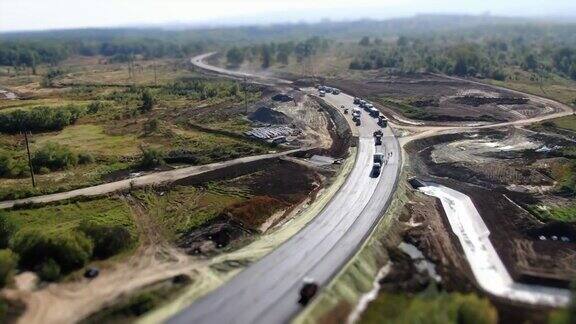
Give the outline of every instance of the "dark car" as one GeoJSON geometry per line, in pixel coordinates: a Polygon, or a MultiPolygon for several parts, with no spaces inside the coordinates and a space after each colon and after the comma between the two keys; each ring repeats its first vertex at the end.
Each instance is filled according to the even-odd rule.
{"type": "Polygon", "coordinates": [[[87,278],[91,279],[94,278],[98,276],[100,271],[98,268],[95,267],[91,267],[85,270],[84,277],[87,278]]]}
{"type": "Polygon", "coordinates": [[[300,297],[298,301],[299,304],[304,306],[307,305],[310,301],[316,294],[318,290],[318,284],[312,281],[304,283],[304,284],[300,291],[300,297]]]}
{"type": "Polygon", "coordinates": [[[272,100],[282,102],[289,102],[294,100],[295,99],[291,96],[284,94],[277,94],[272,97],[272,100]]]}

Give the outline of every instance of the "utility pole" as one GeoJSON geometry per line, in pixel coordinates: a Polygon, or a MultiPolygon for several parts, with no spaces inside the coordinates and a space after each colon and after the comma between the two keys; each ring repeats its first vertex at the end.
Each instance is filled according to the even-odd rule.
{"type": "Polygon", "coordinates": [[[30,172],[33,188],[34,187],[36,186],[35,179],[31,157],[28,138],[27,133],[28,132],[24,131],[25,142],[26,146],[28,159],[30,172]]]}
{"type": "Polygon", "coordinates": [[[244,91],[244,96],[245,112],[247,116],[248,114],[248,110],[247,93],[247,78],[245,75],[243,80],[244,87],[243,85],[244,91]]]}
{"type": "Polygon", "coordinates": [[[154,84],[156,87],[157,83],[157,76],[156,63],[153,64],[154,72],[154,84]]]}

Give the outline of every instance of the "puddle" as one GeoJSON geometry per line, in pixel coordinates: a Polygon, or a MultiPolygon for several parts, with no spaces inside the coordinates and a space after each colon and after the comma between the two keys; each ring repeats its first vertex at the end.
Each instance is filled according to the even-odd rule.
{"type": "Polygon", "coordinates": [[[430,277],[437,282],[441,282],[441,278],[436,271],[436,267],[434,263],[430,262],[417,247],[411,244],[402,241],[398,247],[402,251],[410,256],[419,272],[427,272],[430,277]]]}

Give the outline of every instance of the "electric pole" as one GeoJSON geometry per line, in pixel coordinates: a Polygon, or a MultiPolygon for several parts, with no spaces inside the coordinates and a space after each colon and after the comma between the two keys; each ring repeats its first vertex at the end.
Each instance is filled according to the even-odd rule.
{"type": "Polygon", "coordinates": [[[156,63],[153,64],[154,72],[154,85],[157,86],[157,76],[156,63]]]}
{"type": "Polygon", "coordinates": [[[31,157],[28,138],[27,133],[28,132],[24,131],[25,142],[26,146],[28,159],[30,172],[33,188],[34,187],[36,186],[35,179],[31,157]]]}
{"type": "Polygon", "coordinates": [[[248,110],[247,93],[247,78],[245,75],[243,80],[244,85],[243,87],[244,89],[244,96],[245,112],[247,116],[248,114],[248,110]]]}

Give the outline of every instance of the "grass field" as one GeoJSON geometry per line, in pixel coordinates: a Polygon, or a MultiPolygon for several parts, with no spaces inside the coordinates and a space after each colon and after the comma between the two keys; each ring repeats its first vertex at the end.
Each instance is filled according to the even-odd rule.
{"type": "Polygon", "coordinates": [[[150,214],[162,224],[167,236],[172,239],[178,239],[180,235],[185,234],[195,229],[218,216],[226,207],[232,204],[247,200],[245,192],[233,188],[229,189],[213,185],[206,188],[202,188],[186,186],[178,186],[172,189],[161,196],[154,192],[150,191],[141,191],[135,195],[144,202],[150,214]]]}
{"type": "Polygon", "coordinates": [[[554,119],[550,120],[555,126],[555,127],[566,130],[573,131],[571,132],[576,132],[576,115],[569,115],[571,116],[567,116],[554,119]]]}
{"type": "Polygon", "coordinates": [[[538,82],[537,80],[531,79],[531,74],[525,71],[513,68],[515,69],[507,69],[506,72],[510,77],[505,81],[499,81],[490,79],[486,79],[489,83],[500,86],[553,99],[569,105],[574,105],[574,100],[576,100],[576,81],[569,80],[555,75],[552,75],[544,79],[542,83],[538,82]]]}
{"type": "Polygon", "coordinates": [[[133,134],[119,135],[109,135],[105,134],[103,127],[99,125],[89,124],[82,124],[68,127],[56,134],[52,133],[44,134],[34,140],[35,146],[39,147],[49,142],[56,142],[60,144],[65,145],[79,152],[90,152],[95,155],[123,156],[128,155],[135,155],[139,153],[139,146],[142,142],[133,134]]]}
{"type": "Polygon", "coordinates": [[[7,221],[11,230],[14,234],[22,229],[31,230],[37,229],[46,232],[56,233],[72,231],[84,220],[92,221],[100,225],[119,225],[128,229],[132,235],[135,235],[136,229],[132,219],[129,206],[121,200],[112,198],[102,198],[86,201],[72,202],[45,206],[37,208],[7,211],[0,213],[7,221]]]}
{"type": "Polygon", "coordinates": [[[479,297],[473,294],[468,294],[437,292],[432,292],[426,291],[413,297],[406,294],[380,293],[376,300],[369,304],[368,308],[363,314],[359,322],[364,324],[381,323],[409,323],[454,324],[467,323],[482,324],[497,323],[498,319],[497,312],[487,299],[479,297]]]}

